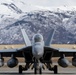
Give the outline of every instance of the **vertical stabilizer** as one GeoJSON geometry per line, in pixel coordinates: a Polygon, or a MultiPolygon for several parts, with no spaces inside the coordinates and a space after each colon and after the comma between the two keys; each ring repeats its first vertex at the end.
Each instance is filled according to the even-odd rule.
{"type": "Polygon", "coordinates": [[[52,34],[50,33],[45,43],[45,46],[50,46],[52,42],[56,29],[57,28],[53,29],[53,33],[52,34]]]}
{"type": "Polygon", "coordinates": [[[24,29],[21,29],[21,30],[25,43],[26,46],[31,46],[31,42],[28,37],[24,29]]]}

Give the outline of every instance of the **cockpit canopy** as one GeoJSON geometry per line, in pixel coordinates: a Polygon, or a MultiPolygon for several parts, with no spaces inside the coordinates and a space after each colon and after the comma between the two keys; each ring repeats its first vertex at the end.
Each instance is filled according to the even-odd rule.
{"type": "Polygon", "coordinates": [[[36,34],[34,37],[34,42],[39,42],[43,41],[43,36],[40,34],[36,34]]]}

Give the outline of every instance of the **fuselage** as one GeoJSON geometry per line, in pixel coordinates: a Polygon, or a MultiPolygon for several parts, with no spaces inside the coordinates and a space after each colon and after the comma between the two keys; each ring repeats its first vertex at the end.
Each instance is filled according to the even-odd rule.
{"type": "Polygon", "coordinates": [[[35,58],[38,59],[42,57],[44,53],[44,45],[43,36],[40,34],[36,34],[33,38],[32,42],[33,40],[32,45],[32,53],[35,58]]]}

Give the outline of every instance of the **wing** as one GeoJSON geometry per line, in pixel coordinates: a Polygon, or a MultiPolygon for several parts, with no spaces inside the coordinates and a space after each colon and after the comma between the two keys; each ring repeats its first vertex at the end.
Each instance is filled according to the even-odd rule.
{"type": "Polygon", "coordinates": [[[2,49],[4,50],[0,50],[0,55],[1,53],[2,57],[11,57],[12,53],[13,54],[17,57],[22,57],[22,52],[18,51],[17,50],[17,49],[2,49]]]}
{"type": "Polygon", "coordinates": [[[64,48],[59,48],[58,51],[61,52],[76,52],[76,49],[72,49],[64,48]]]}
{"type": "Polygon", "coordinates": [[[31,56],[28,54],[32,54],[32,47],[30,46],[26,46],[28,47],[24,47],[19,49],[8,49],[0,50],[0,54],[2,54],[4,58],[5,57],[10,57],[11,55],[12,54],[13,54],[17,57],[24,57],[23,54],[24,56],[23,52],[24,53],[29,56],[27,57],[31,56]]]}
{"type": "Polygon", "coordinates": [[[26,61],[25,62],[29,63],[33,62],[32,57],[33,59],[32,50],[32,46],[26,46],[28,47],[24,47],[19,49],[10,49],[0,50],[0,56],[3,57],[12,57],[13,54],[15,57],[21,57],[25,59],[26,61]]]}
{"type": "Polygon", "coordinates": [[[72,49],[64,48],[52,48],[47,46],[45,47],[44,48],[44,57],[43,55],[44,61],[50,61],[51,57],[60,57],[60,54],[62,53],[66,54],[64,55],[68,57],[70,56],[73,56],[73,53],[76,53],[76,49],[72,49]]]}
{"type": "Polygon", "coordinates": [[[24,29],[21,29],[21,30],[25,43],[26,46],[31,46],[31,43],[24,29]]]}

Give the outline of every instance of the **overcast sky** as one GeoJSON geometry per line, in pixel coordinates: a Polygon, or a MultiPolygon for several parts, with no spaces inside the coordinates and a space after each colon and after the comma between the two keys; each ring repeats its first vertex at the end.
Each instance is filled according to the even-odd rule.
{"type": "Polygon", "coordinates": [[[76,0],[25,0],[26,2],[33,5],[42,6],[48,7],[53,6],[65,6],[63,5],[68,6],[76,6],[76,0]]]}

